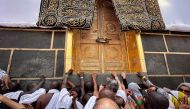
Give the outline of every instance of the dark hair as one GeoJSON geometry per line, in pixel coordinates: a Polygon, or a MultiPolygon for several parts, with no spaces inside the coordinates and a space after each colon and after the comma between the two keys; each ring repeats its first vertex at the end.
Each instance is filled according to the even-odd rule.
{"type": "Polygon", "coordinates": [[[169,106],[169,100],[163,95],[157,92],[153,92],[149,93],[146,97],[145,95],[145,108],[148,109],[167,109],[169,106]]]}
{"type": "Polygon", "coordinates": [[[51,89],[55,89],[60,90],[60,86],[61,86],[59,82],[57,81],[52,81],[50,84],[49,88],[51,89]]]}
{"type": "Polygon", "coordinates": [[[90,81],[89,81],[85,83],[85,92],[93,92],[94,88],[93,87],[93,83],[90,81]]]}
{"type": "Polygon", "coordinates": [[[77,86],[73,88],[72,87],[71,91],[76,91],[78,95],[78,98],[82,97],[81,96],[82,91],[81,93],[81,87],[79,86],[77,86]]]}

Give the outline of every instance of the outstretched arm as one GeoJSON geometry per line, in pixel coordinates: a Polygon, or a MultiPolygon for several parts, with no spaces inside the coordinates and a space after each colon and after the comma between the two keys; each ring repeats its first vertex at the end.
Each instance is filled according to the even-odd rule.
{"type": "Polygon", "coordinates": [[[98,97],[99,94],[96,80],[97,76],[97,74],[92,74],[92,78],[94,86],[94,90],[93,95],[97,97],[98,97]]]}
{"type": "Polygon", "coordinates": [[[2,102],[12,109],[25,109],[24,105],[17,103],[2,95],[0,95],[0,101],[2,102]]]}
{"type": "Polygon", "coordinates": [[[39,85],[37,85],[30,91],[21,93],[20,96],[24,95],[25,94],[30,94],[34,92],[40,88],[42,87],[42,86],[45,82],[45,76],[43,75],[41,76],[40,77],[40,82],[37,84],[39,85]]]}
{"type": "Polygon", "coordinates": [[[66,88],[66,86],[68,74],[72,73],[73,71],[71,68],[69,71],[65,73],[63,78],[64,78],[63,82],[62,83],[61,89],[66,88]]]}
{"type": "Polygon", "coordinates": [[[80,97],[81,101],[84,95],[85,95],[84,84],[84,72],[80,72],[80,77],[81,89],[81,99],[80,97]]]}
{"type": "Polygon", "coordinates": [[[143,84],[149,88],[152,86],[155,86],[156,87],[151,81],[146,78],[146,76],[143,76],[141,72],[137,72],[137,76],[143,81],[143,84]]]}
{"type": "Polygon", "coordinates": [[[126,73],[124,72],[122,72],[121,75],[123,83],[125,87],[126,90],[128,87],[128,83],[126,77],[126,73]]]}
{"type": "Polygon", "coordinates": [[[122,90],[122,85],[116,73],[114,71],[112,74],[117,82],[119,87],[118,90],[122,90]]]}
{"type": "Polygon", "coordinates": [[[77,101],[77,96],[74,95],[72,99],[72,104],[71,105],[72,109],[78,109],[76,101],[77,101]]]}
{"type": "Polygon", "coordinates": [[[76,87],[74,83],[71,81],[67,79],[67,85],[68,85],[72,88],[76,87]]]}

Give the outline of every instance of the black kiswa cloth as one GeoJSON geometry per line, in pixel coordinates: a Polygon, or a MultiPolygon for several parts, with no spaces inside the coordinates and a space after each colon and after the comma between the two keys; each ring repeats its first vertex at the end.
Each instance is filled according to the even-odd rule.
{"type": "Polygon", "coordinates": [[[165,25],[160,11],[159,5],[157,0],[112,0],[113,3],[116,11],[116,15],[117,15],[121,25],[122,30],[163,30],[165,29],[165,25]]]}
{"type": "Polygon", "coordinates": [[[80,28],[90,28],[92,24],[91,25],[94,14],[95,2],[95,0],[42,0],[41,3],[39,18],[37,25],[39,26],[50,27],[60,27],[65,28],[63,27],[80,28]]]}

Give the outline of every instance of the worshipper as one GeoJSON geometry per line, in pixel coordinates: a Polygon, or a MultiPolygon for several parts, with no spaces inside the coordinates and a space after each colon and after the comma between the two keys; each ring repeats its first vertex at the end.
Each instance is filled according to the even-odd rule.
{"type": "Polygon", "coordinates": [[[86,81],[84,84],[84,86],[83,86],[84,76],[80,75],[81,82],[81,86],[84,87],[84,89],[82,89],[82,93],[85,93],[83,94],[85,95],[82,94],[83,98],[82,96],[82,102],[84,106],[85,106],[88,101],[89,100],[92,95],[93,97],[93,94],[94,86],[92,81],[86,81]],[[85,92],[83,92],[83,91],[84,91],[85,92]]]}
{"type": "Polygon", "coordinates": [[[79,76],[80,78],[81,91],[81,95],[80,100],[82,103],[84,107],[85,103],[84,101],[83,103],[83,99],[85,94],[85,85],[84,76],[84,72],[80,72],[79,76]]]}
{"type": "Polygon", "coordinates": [[[9,76],[5,71],[0,68],[0,82],[1,90],[8,89],[9,89],[10,85],[11,85],[11,81],[9,76]]]}
{"type": "Polygon", "coordinates": [[[85,109],[93,109],[94,106],[96,102],[97,97],[98,99],[99,94],[96,80],[97,76],[96,74],[92,74],[92,79],[94,86],[93,97],[92,95],[86,104],[84,108],[85,109]]]}
{"type": "Polygon", "coordinates": [[[124,84],[126,90],[128,87],[128,83],[126,78],[126,74],[127,73],[123,72],[121,74],[123,84],[124,84]]]}
{"type": "MultiPolygon", "coordinates": [[[[115,100],[119,107],[122,109],[125,107],[125,103],[127,100],[127,96],[125,92],[125,87],[126,86],[122,87],[122,84],[119,79],[116,73],[112,73],[113,77],[114,77],[118,84],[118,89],[115,96],[115,100]]],[[[123,79],[126,79],[126,75],[122,74],[123,75],[123,79]]]]}
{"type": "MultiPolygon", "coordinates": [[[[31,107],[33,106],[31,105],[35,105],[35,103],[39,97],[41,95],[46,93],[46,90],[42,88],[40,88],[45,82],[45,77],[43,76],[40,77],[40,81],[37,85],[36,83],[28,84],[27,88],[27,92],[23,92],[22,90],[19,90],[15,92],[10,92],[3,95],[4,96],[11,100],[12,100],[19,103],[19,104],[23,104],[24,106],[28,108],[31,107]]],[[[5,108],[3,109],[10,109],[10,107],[4,103],[2,103],[4,102],[0,103],[0,108],[3,107],[5,108]]]]}
{"type": "Polygon", "coordinates": [[[181,83],[177,88],[177,90],[182,92],[188,96],[189,98],[190,96],[190,83],[181,83]]]}
{"type": "Polygon", "coordinates": [[[112,99],[108,98],[102,98],[98,100],[95,104],[93,108],[94,109],[121,109],[119,107],[112,99]]]}
{"type": "Polygon", "coordinates": [[[45,94],[42,95],[38,98],[37,103],[35,109],[45,109],[46,107],[46,109],[49,107],[47,106],[54,94],[59,93],[60,84],[56,81],[52,81],[49,86],[49,91],[45,94]]]}
{"type": "MultiPolygon", "coordinates": [[[[122,107],[123,109],[124,107],[124,105],[126,100],[126,96],[125,91],[122,90],[122,86],[120,82],[118,82],[119,86],[119,90],[115,91],[117,92],[115,94],[114,92],[109,86],[109,85],[104,87],[103,85],[100,85],[99,92],[98,89],[96,81],[97,76],[96,74],[92,74],[92,78],[94,85],[94,90],[92,98],[91,96],[90,98],[86,105],[85,104],[85,108],[83,109],[93,109],[93,108],[95,104],[95,103],[104,98],[108,98],[112,100],[116,100],[118,102],[118,106],[122,107]]],[[[116,81],[120,81],[119,80],[117,76],[116,73],[111,74],[113,75],[116,80],[116,81]]]]}
{"type": "MultiPolygon", "coordinates": [[[[83,109],[83,105],[76,99],[79,97],[79,93],[77,93],[77,92],[78,89],[74,88],[76,89],[71,89],[71,91],[69,92],[66,87],[67,80],[68,74],[69,73],[65,73],[64,79],[62,83],[62,88],[58,96],[57,97],[57,101],[53,103],[56,103],[55,108],[56,108],[60,109],[61,108],[68,109],[72,108],[77,109],[83,109]]],[[[71,69],[67,72],[73,72],[73,70],[71,69]]],[[[54,109],[54,108],[50,108],[53,109],[54,109]]]]}
{"type": "Polygon", "coordinates": [[[13,92],[9,92],[3,95],[4,96],[8,97],[9,99],[13,99],[17,101],[20,101],[18,100],[22,97],[21,96],[28,94],[31,94],[38,90],[41,86],[42,88],[42,86],[45,82],[45,76],[41,75],[40,77],[40,81],[37,85],[37,83],[32,83],[28,84],[26,89],[28,90],[25,92],[21,90],[20,90],[13,92]]]}
{"type": "MultiPolygon", "coordinates": [[[[167,88],[161,88],[151,83],[146,77],[142,75],[143,74],[139,72],[137,75],[140,79],[141,78],[142,81],[144,81],[143,83],[147,85],[149,88],[148,92],[152,92],[156,91],[161,94],[165,96],[167,99],[168,97],[169,102],[169,106],[168,109],[173,109],[175,106],[175,109],[179,109],[182,104],[182,102],[187,95],[186,96],[183,92],[175,90],[171,90],[167,88]]],[[[190,106],[190,100],[188,97],[186,101],[188,106],[189,104],[190,106]]]]}
{"type": "MultiPolygon", "coordinates": [[[[6,105],[12,109],[25,109],[24,105],[18,103],[12,100],[11,100],[5,96],[4,96],[0,94],[0,102],[4,103],[6,105]]],[[[6,107],[2,106],[1,105],[0,109],[6,109],[6,107]]]]}
{"type": "Polygon", "coordinates": [[[148,94],[145,98],[145,104],[144,102],[145,109],[167,109],[169,106],[169,100],[163,95],[159,93],[154,91],[155,92],[148,93],[148,94]]]}

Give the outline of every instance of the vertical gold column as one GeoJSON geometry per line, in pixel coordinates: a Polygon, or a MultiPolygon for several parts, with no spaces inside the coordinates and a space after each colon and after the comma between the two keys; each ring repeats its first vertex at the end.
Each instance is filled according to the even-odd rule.
{"type": "Polygon", "coordinates": [[[147,72],[146,67],[144,55],[144,52],[142,42],[140,31],[136,32],[136,37],[137,43],[139,54],[140,61],[141,67],[142,72],[147,72]]]}
{"type": "Polygon", "coordinates": [[[66,72],[70,69],[72,68],[72,46],[73,42],[72,44],[73,38],[73,34],[71,30],[67,30],[66,32],[65,47],[65,70],[64,71],[66,72]]]}

